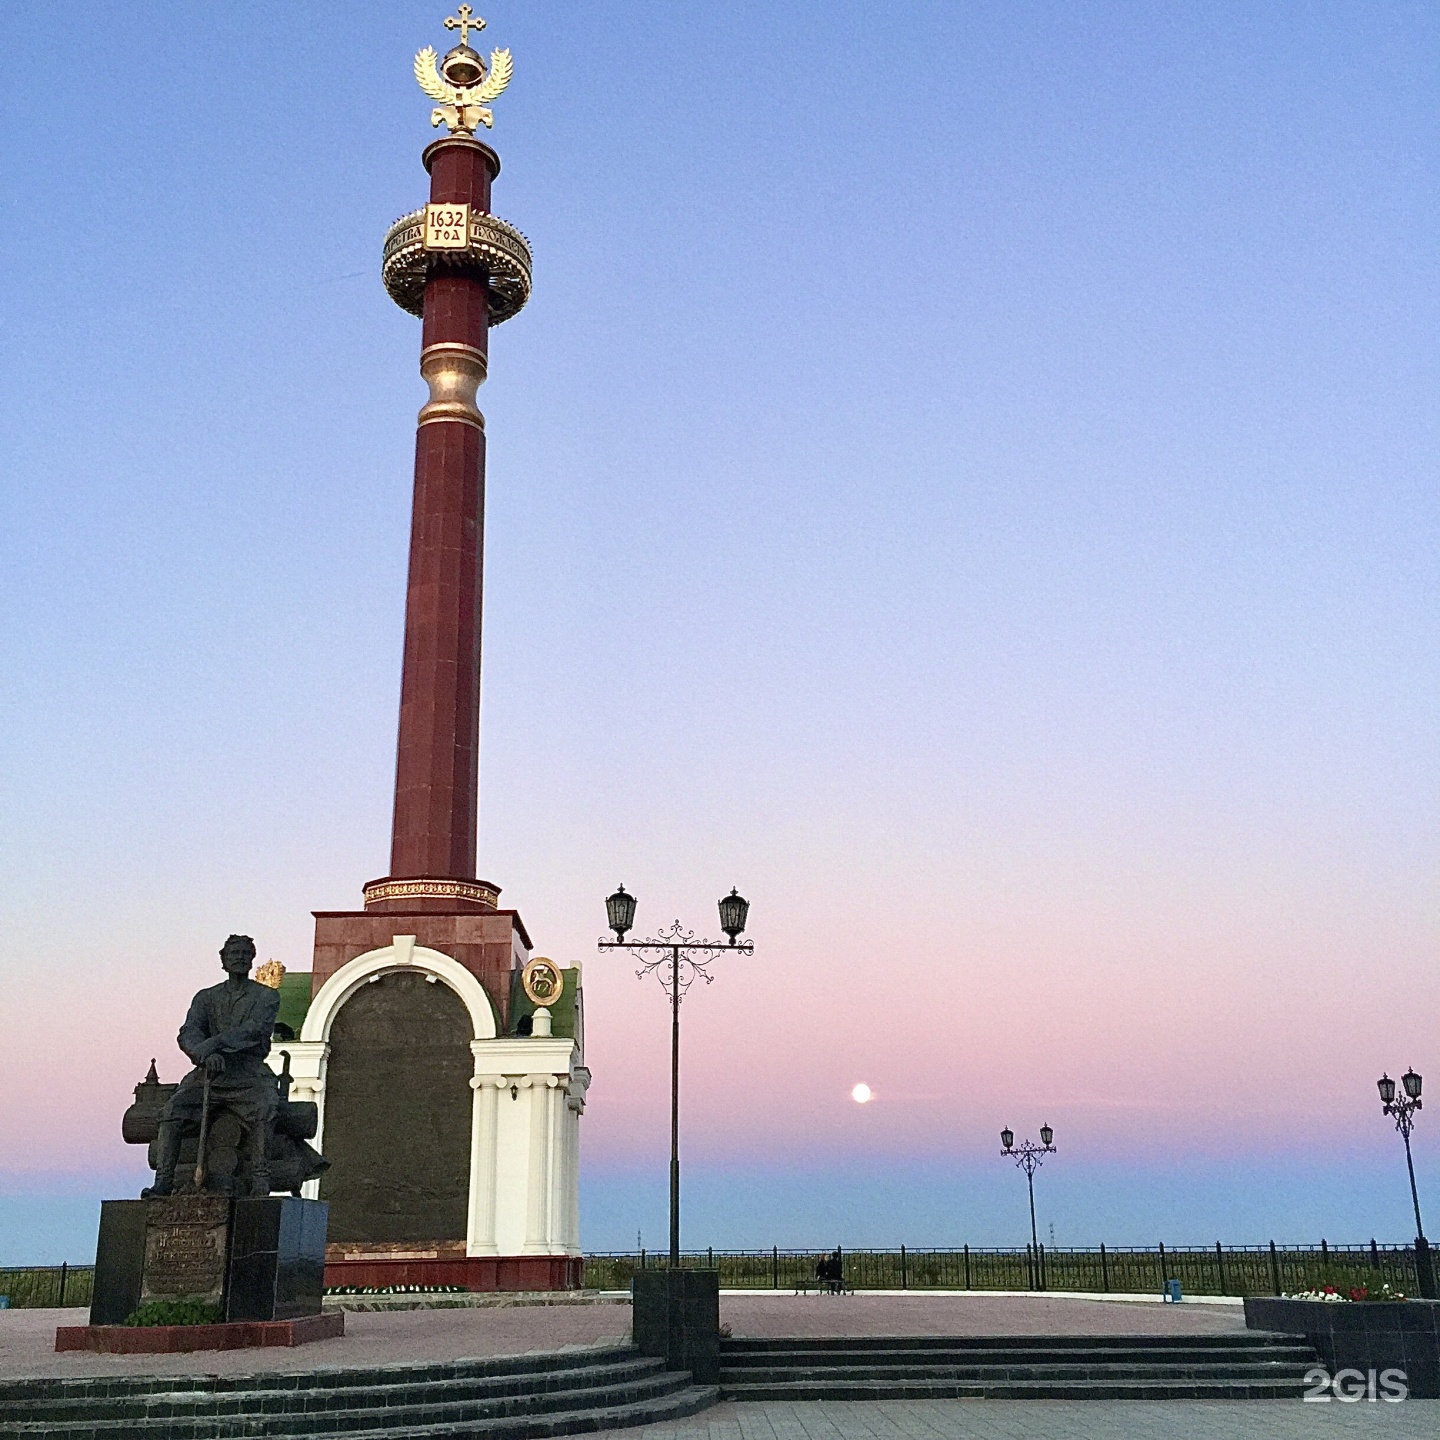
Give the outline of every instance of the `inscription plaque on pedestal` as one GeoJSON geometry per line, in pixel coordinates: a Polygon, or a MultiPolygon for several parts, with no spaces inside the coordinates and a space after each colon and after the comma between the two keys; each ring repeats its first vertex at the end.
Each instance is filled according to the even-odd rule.
{"type": "Polygon", "coordinates": [[[140,1297],[142,1301],[196,1298],[218,1306],[224,1302],[231,1200],[224,1196],[189,1192],[147,1202],[144,1266],[140,1297]]]}

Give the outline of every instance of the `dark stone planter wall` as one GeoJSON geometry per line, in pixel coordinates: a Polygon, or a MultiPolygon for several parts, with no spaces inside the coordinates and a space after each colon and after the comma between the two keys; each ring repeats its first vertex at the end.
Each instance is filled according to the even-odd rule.
{"type": "Polygon", "coordinates": [[[1360,1371],[1394,1369],[1405,1371],[1410,1395],[1417,1398],[1440,1398],[1440,1301],[1416,1300],[1391,1303],[1333,1303],[1252,1296],[1244,1301],[1246,1324],[1249,1329],[1306,1336],[1331,1374],[1349,1367],[1360,1371]]]}

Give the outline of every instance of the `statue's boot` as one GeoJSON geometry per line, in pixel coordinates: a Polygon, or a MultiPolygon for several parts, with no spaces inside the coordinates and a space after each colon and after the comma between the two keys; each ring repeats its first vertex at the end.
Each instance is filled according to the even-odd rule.
{"type": "Polygon", "coordinates": [[[158,1160],[154,1185],[142,1189],[141,1199],[156,1198],[172,1195],[174,1186],[174,1173],[178,1159],[181,1123],[173,1120],[160,1122],[157,1136],[158,1160]]]}

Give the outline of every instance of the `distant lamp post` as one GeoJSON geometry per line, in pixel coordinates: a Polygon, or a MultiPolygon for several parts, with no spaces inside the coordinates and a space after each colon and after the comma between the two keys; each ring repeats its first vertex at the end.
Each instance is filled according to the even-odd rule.
{"type": "Polygon", "coordinates": [[[1416,1228],[1415,1246],[1417,1275],[1421,1298],[1437,1299],[1437,1289],[1432,1258],[1428,1242],[1424,1236],[1410,1142],[1415,1113],[1422,1108],[1422,1077],[1411,1068],[1401,1077],[1400,1086],[1404,1094],[1397,1094],[1397,1084],[1385,1073],[1376,1084],[1382,1103],[1382,1114],[1393,1118],[1404,1143],[1416,1228]]]}
{"type": "Polygon", "coordinates": [[[1053,1143],[1053,1129],[1046,1124],[1040,1128],[1041,1145],[1037,1146],[1027,1139],[1017,1148],[1014,1143],[1014,1132],[1007,1127],[1001,1131],[1002,1157],[1014,1157],[1018,1168],[1024,1169],[1027,1179],[1032,1240],[1032,1278],[1035,1289],[1044,1289],[1044,1279],[1039,1260],[1040,1254],[1034,1204],[1033,1175],[1042,1163],[1041,1155],[1058,1153],[1053,1143]]]}
{"type": "Polygon", "coordinates": [[[708,967],[719,955],[730,953],[753,955],[753,942],[739,940],[747,924],[749,904],[734,887],[718,904],[721,931],[728,937],[728,943],[696,939],[693,931],[683,930],[679,922],[649,939],[629,941],[624,937],[633,927],[637,900],[621,886],[606,899],[607,921],[616,939],[598,941],[600,951],[622,949],[638,952],[640,961],[637,979],[656,973],[672,1005],[671,1081],[671,1123],[669,1264],[674,1271],[680,1268],[679,1093],[680,1002],[697,977],[713,984],[708,967]]]}

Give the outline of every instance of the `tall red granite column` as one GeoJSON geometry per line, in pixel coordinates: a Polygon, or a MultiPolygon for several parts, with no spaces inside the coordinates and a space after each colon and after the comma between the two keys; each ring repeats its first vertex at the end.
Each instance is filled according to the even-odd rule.
{"type": "MultiPolygon", "coordinates": [[[[496,1228],[500,1132],[491,1127],[494,1160],[484,1149],[486,1104],[495,1100],[481,1043],[523,1033],[511,1010],[532,946],[518,912],[498,907],[498,888],[476,877],[486,431],[476,395],[487,374],[488,331],[518,313],[529,298],[533,260],[525,236],[490,212],[490,190],[501,166],[494,151],[474,138],[474,126],[493,121],[487,105],[506,88],[512,67],[508,50],[493,51],[488,65],[465,41],[484,24],[465,4],[444,22],[462,42],[439,59],[431,46],[416,55],[415,77],[451,133],[425,150],[431,203],[396,220],[386,233],[380,275],[394,303],[422,320],[420,370],[430,392],[418,415],[390,873],[365,885],[362,911],[316,911],[310,1008],[292,1045],[312,1063],[324,1150],[331,1163],[320,1189],[329,1205],[328,1283],[462,1285],[472,1289],[555,1289],[579,1284],[579,1260],[549,1244],[542,1252],[496,1228]]],[[[531,1106],[544,1119],[567,1094],[553,1083],[531,1106]]],[[[553,1171],[539,1182],[541,1198],[554,1190],[553,1171]]]]}
{"type": "MultiPolygon", "coordinates": [[[[396,305],[422,319],[420,370],[430,392],[418,418],[390,873],[365,885],[363,911],[317,911],[313,990],[352,959],[388,945],[400,934],[454,959],[482,981],[502,1026],[508,1014],[512,973],[529,955],[530,943],[517,912],[499,909],[499,888],[476,877],[485,451],[484,418],[475,402],[487,369],[488,330],[520,312],[530,293],[531,255],[524,235],[490,212],[491,186],[501,166],[493,149],[462,131],[433,142],[423,153],[430,180],[430,206],[397,219],[386,234],[381,278],[396,305]]],[[[484,71],[473,51],[458,46],[441,62],[472,78],[484,71]]]]}
{"type": "MultiPolygon", "coordinates": [[[[424,289],[421,370],[432,391],[418,425],[390,872],[366,908],[453,909],[455,903],[494,906],[494,894],[476,881],[485,442],[483,417],[475,403],[475,391],[486,376],[489,309],[487,274],[469,254],[433,253],[424,289]],[[455,881],[457,885],[424,887],[400,886],[404,880],[455,881]]],[[[461,135],[431,144],[425,154],[432,205],[466,206],[488,214],[491,182],[500,164],[488,146],[461,135]]]]}
{"type": "MultiPolygon", "coordinates": [[[[475,880],[477,826],[485,439],[483,416],[463,392],[469,379],[478,386],[487,372],[488,290],[484,273],[470,267],[432,272],[425,286],[421,368],[433,391],[419,417],[390,876],[475,880]]],[[[499,165],[489,148],[458,136],[435,143],[425,154],[431,177],[431,203],[466,205],[489,212],[491,179],[499,165]]]]}

